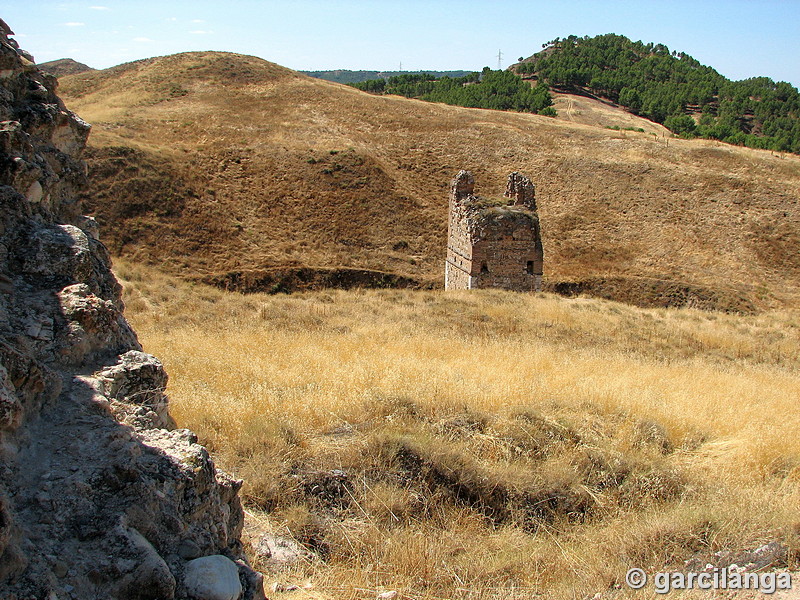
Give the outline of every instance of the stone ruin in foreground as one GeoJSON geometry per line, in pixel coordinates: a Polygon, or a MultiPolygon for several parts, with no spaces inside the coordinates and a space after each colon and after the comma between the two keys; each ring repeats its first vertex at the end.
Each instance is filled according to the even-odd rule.
{"type": "Polygon", "coordinates": [[[528,178],[516,172],[509,174],[504,199],[497,201],[474,195],[474,178],[470,172],[462,170],[452,181],[450,195],[447,255],[445,265],[445,289],[499,288],[514,291],[542,291],[543,251],[535,199],[535,187],[528,178]]]}
{"type": "Polygon", "coordinates": [[[39,71],[29,55],[19,49],[8,26],[0,18],[0,597],[4,600],[81,600],[98,598],[120,600],[256,600],[264,598],[261,575],[252,570],[244,557],[241,539],[243,512],[238,493],[241,482],[218,470],[191,430],[176,429],[167,411],[166,374],[158,359],[145,353],[123,315],[121,288],[110,269],[109,255],[97,236],[96,222],[81,215],[78,193],[86,181],[86,164],[80,159],[91,127],[67,109],[55,93],[57,79],[39,71]]]}

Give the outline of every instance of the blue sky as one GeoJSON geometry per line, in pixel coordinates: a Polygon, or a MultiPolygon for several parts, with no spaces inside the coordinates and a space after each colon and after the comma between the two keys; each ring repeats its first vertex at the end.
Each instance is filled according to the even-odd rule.
{"type": "Polygon", "coordinates": [[[503,51],[503,67],[539,50],[544,42],[557,37],[619,33],[637,41],[665,43],[671,50],[684,51],[733,80],[762,75],[800,85],[800,0],[694,0],[625,2],[612,0],[531,1],[509,0],[407,0],[400,2],[384,0],[227,0],[161,1],[147,0],[88,0],[83,2],[36,0],[3,0],[0,15],[17,34],[16,40],[40,62],[68,56],[98,69],[137,59],[192,50],[220,50],[251,54],[296,70],[349,69],[398,70],[434,69],[438,70],[496,68],[498,50],[503,51]]]}

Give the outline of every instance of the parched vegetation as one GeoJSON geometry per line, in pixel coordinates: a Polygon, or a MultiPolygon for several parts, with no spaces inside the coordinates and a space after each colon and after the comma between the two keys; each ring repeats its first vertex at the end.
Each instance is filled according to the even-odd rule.
{"type": "Polygon", "coordinates": [[[689,137],[703,137],[751,147],[800,153],[800,92],[788,82],[776,82],[766,77],[756,77],[740,81],[732,81],[683,52],[671,51],[666,45],[632,41],[621,35],[607,34],[590,38],[573,36],[558,38],[545,44],[543,51],[516,65],[515,72],[522,74],[535,74],[540,82],[566,89],[583,89],[618,103],[639,115],[663,124],[675,133],[689,137]]]}
{"type": "Polygon", "coordinates": [[[146,350],[162,358],[170,375],[171,412],[181,426],[194,428],[222,468],[245,480],[243,492],[250,519],[282,535],[290,535],[311,551],[313,559],[277,576],[281,582],[310,582],[323,597],[363,598],[391,588],[410,598],[642,598],[624,587],[627,568],[681,568],[688,558],[708,559],[717,550],[751,548],[775,538],[790,547],[786,567],[797,568],[800,495],[800,418],[796,409],[800,359],[800,314],[795,310],[744,316],[684,309],[640,309],[600,300],[490,291],[459,292],[390,290],[317,292],[292,295],[234,294],[168,277],[138,264],[118,260],[116,271],[124,284],[127,312],[146,350]]]}

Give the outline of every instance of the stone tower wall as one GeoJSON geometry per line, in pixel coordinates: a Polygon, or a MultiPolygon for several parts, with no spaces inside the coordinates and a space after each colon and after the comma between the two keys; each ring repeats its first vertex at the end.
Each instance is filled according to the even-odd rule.
{"type": "Polygon", "coordinates": [[[472,288],[496,288],[514,291],[539,291],[541,287],[541,255],[536,253],[531,247],[531,240],[511,240],[481,241],[476,244],[473,251],[473,267],[476,272],[476,279],[472,288]],[[485,263],[487,270],[481,269],[485,263]]]}
{"type": "Polygon", "coordinates": [[[447,254],[445,264],[445,289],[470,289],[474,286],[474,280],[471,236],[468,227],[467,214],[464,204],[472,195],[474,187],[474,181],[470,173],[462,170],[452,182],[449,205],[448,237],[447,254]]]}
{"type": "Polygon", "coordinates": [[[516,172],[509,175],[505,196],[509,201],[507,205],[487,209],[485,201],[473,195],[474,182],[470,173],[461,170],[451,184],[447,255],[445,265],[445,289],[499,288],[514,291],[540,291],[542,283],[543,253],[535,200],[535,189],[530,180],[516,172]]]}
{"type": "Polygon", "coordinates": [[[463,216],[463,211],[451,209],[449,226],[447,255],[445,268],[446,274],[445,289],[469,289],[473,287],[469,279],[475,275],[473,271],[473,248],[467,227],[467,223],[463,216]]]}

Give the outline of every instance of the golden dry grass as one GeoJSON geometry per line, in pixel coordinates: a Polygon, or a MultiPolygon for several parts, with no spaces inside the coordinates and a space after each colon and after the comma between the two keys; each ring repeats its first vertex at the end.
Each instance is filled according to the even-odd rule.
{"type": "Polygon", "coordinates": [[[293,536],[321,557],[276,578],[313,584],[316,595],[340,598],[374,597],[375,592],[392,588],[411,598],[530,598],[643,597],[625,589],[622,576],[633,565],[657,571],[721,549],[749,548],[776,537],[790,546],[792,567],[800,530],[800,415],[796,408],[800,383],[800,313],[785,311],[743,316],[688,310],[644,310],[599,300],[497,292],[385,291],[316,292],[289,296],[239,295],[187,283],[121,260],[115,269],[124,282],[127,313],[147,350],[162,358],[170,374],[171,411],[179,424],[196,430],[222,467],[245,479],[243,491],[252,524],[293,536]]]}
{"type": "MultiPolygon", "coordinates": [[[[397,273],[424,281],[441,283],[445,243],[448,182],[461,168],[473,170],[480,195],[500,195],[508,173],[518,169],[536,183],[545,254],[545,279],[551,282],[611,276],[640,282],[644,278],[690,283],[720,295],[744,296],[759,309],[796,305],[800,283],[800,211],[800,157],[734,147],[705,140],[687,141],[605,128],[622,122],[620,113],[592,107],[591,125],[527,114],[461,108],[396,97],[375,97],[345,86],[309,78],[259,59],[223,53],[189,53],[63,78],[59,89],[68,106],[94,125],[89,156],[93,186],[86,199],[99,218],[111,251],[159,265],[183,276],[274,267],[356,267],[397,273]]],[[[625,122],[652,130],[652,125],[627,115],[625,122]]]]}
{"type": "Polygon", "coordinates": [[[642,135],[639,129],[644,130],[644,135],[655,136],[662,138],[672,137],[671,132],[660,124],[643,119],[612,103],[583,96],[553,92],[553,106],[558,112],[556,119],[604,128],[616,128],[628,135],[642,135]]]}

